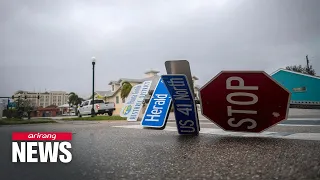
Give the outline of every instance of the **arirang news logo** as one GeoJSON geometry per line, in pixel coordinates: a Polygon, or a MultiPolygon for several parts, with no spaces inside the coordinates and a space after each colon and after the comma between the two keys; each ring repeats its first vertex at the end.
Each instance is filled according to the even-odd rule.
{"type": "Polygon", "coordinates": [[[63,163],[69,163],[72,159],[72,155],[70,151],[72,147],[70,142],[68,142],[72,140],[72,133],[68,132],[12,132],[12,162],[58,162],[59,159],[63,163]]]}

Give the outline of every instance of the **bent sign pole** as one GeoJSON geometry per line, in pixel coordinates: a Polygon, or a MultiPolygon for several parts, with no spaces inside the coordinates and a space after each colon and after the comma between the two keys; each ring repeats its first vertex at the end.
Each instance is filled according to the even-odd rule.
{"type": "Polygon", "coordinates": [[[162,75],[161,77],[170,95],[171,95],[174,107],[174,110],[178,132],[178,133],[182,135],[198,135],[199,133],[199,126],[198,119],[195,102],[194,101],[194,96],[191,90],[191,88],[188,82],[186,75],[182,75],[175,74],[171,75],[162,75]]]}
{"type": "Polygon", "coordinates": [[[170,110],[171,104],[171,97],[162,79],[160,78],[152,96],[149,102],[148,106],[142,119],[141,124],[144,127],[146,127],[164,129],[167,121],[170,110]]]}

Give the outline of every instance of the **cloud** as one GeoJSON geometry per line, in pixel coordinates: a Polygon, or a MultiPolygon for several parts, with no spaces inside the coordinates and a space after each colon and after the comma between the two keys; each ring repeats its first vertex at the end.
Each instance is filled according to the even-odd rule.
{"type": "Polygon", "coordinates": [[[264,70],[270,73],[281,67],[305,63],[305,55],[309,54],[310,60],[319,75],[320,73],[320,55],[318,49],[320,42],[320,14],[317,8],[320,4],[318,0],[298,1],[256,0],[190,1],[147,1],[143,0],[135,1],[117,0],[119,1],[54,1],[25,1],[21,2],[11,1],[2,1],[0,5],[0,25],[5,28],[0,29],[1,40],[0,45],[0,80],[4,85],[0,89],[7,96],[19,89],[31,90],[43,89],[73,91],[85,94],[90,93],[92,80],[91,57],[97,57],[96,73],[96,89],[103,90],[108,89],[108,82],[123,77],[142,78],[145,70],[152,68],[165,73],[164,61],[174,59],[186,59],[190,61],[193,74],[200,78],[199,83],[203,84],[222,70],[264,70]]]}

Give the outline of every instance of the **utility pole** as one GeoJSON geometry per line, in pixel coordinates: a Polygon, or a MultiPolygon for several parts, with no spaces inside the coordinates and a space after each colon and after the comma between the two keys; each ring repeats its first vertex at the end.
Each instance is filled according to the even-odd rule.
{"type": "Polygon", "coordinates": [[[310,70],[309,63],[308,55],[306,55],[307,67],[307,71],[309,71],[310,70]]]}

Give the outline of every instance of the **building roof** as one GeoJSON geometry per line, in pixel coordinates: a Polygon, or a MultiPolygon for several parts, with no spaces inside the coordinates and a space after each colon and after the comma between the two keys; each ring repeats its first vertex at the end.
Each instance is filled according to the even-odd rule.
{"type": "Polygon", "coordinates": [[[110,81],[108,85],[116,84],[117,85],[121,85],[121,82],[126,82],[124,81],[136,83],[140,83],[144,82],[140,79],[133,79],[125,78],[121,78],[117,81],[110,81]]]}
{"type": "Polygon", "coordinates": [[[110,81],[108,85],[117,84],[119,84],[118,81],[110,81]]]}
{"type": "MultiPolygon", "coordinates": [[[[111,90],[107,91],[96,91],[94,92],[101,96],[106,97],[110,97],[117,93],[121,88],[116,89],[118,90],[112,92],[111,90]]],[[[87,98],[90,99],[90,98],[91,97],[87,98]]]]}
{"type": "Polygon", "coordinates": [[[199,85],[195,85],[195,89],[199,90],[200,88],[200,86],[199,85]]]}
{"type": "Polygon", "coordinates": [[[28,91],[19,90],[14,93],[15,94],[51,94],[49,93],[58,94],[67,94],[65,95],[70,94],[65,91],[51,91],[47,92],[49,91],[42,92],[38,92],[28,91]]]}
{"type": "Polygon", "coordinates": [[[271,76],[281,71],[283,71],[291,73],[300,75],[309,77],[317,79],[320,79],[320,77],[318,76],[314,76],[302,73],[289,70],[281,68],[279,69],[273,73],[272,72],[271,76]]]}
{"type": "Polygon", "coordinates": [[[192,79],[197,80],[199,80],[196,76],[192,76],[192,79]]]}
{"type": "Polygon", "coordinates": [[[112,95],[114,93],[110,90],[108,91],[95,91],[95,93],[99,94],[101,96],[107,96],[107,97],[112,95]]]}
{"type": "Polygon", "coordinates": [[[145,74],[153,73],[157,73],[156,74],[160,72],[161,71],[153,70],[152,69],[150,70],[145,72],[145,74]]]}

